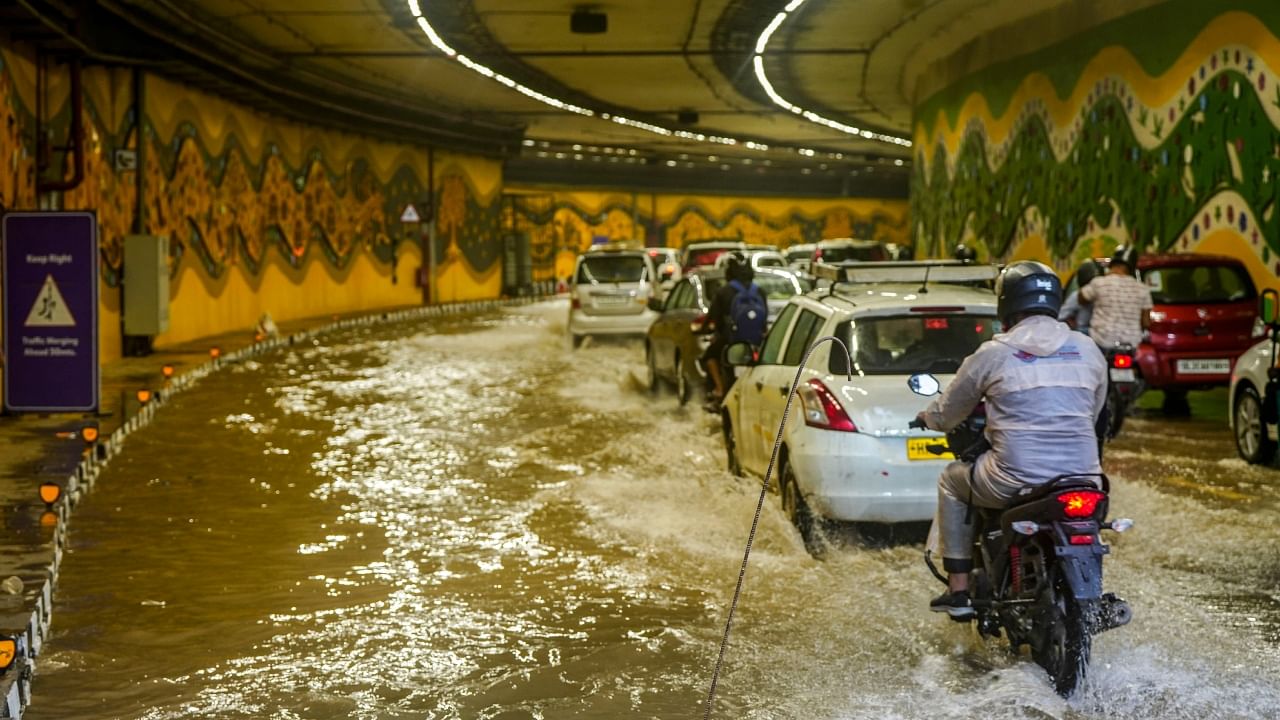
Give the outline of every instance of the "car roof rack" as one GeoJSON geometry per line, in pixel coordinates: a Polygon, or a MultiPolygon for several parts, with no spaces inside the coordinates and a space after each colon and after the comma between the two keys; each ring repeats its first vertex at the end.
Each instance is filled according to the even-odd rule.
{"type": "Polygon", "coordinates": [[[838,284],[909,283],[920,283],[924,285],[930,282],[962,284],[982,283],[996,280],[1000,270],[999,266],[969,263],[956,260],[928,260],[924,261],[847,261],[839,263],[819,264],[814,268],[814,275],[832,282],[832,288],[838,284]]]}

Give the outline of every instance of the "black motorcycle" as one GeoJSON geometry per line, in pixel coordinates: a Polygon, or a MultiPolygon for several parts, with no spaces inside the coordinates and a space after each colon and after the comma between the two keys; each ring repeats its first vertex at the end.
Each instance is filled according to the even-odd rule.
{"type": "Polygon", "coordinates": [[[1117,436],[1132,405],[1141,391],[1141,379],[1138,373],[1135,350],[1132,345],[1122,344],[1105,351],[1108,369],[1107,418],[1106,437],[1109,441],[1117,436]]]}
{"type": "MultiPolygon", "coordinates": [[[[1000,511],[972,506],[969,517],[975,524],[974,566],[969,586],[974,615],[956,620],[975,623],[981,636],[997,637],[1003,629],[1013,650],[1029,645],[1033,659],[1046,670],[1057,692],[1068,697],[1084,678],[1089,662],[1093,635],[1129,623],[1132,611],[1126,602],[1102,590],[1102,559],[1111,549],[1100,541],[1100,530],[1126,531],[1133,525],[1130,519],[1107,520],[1109,481],[1105,475],[1061,475],[1039,486],[1027,486],[1011,506],[1000,511]]],[[[958,459],[971,463],[989,447],[984,436],[985,416],[979,411],[947,435],[947,446],[958,459]]],[[[927,550],[924,558],[931,572],[945,584],[946,580],[927,550]]],[[[910,427],[923,427],[914,420],[910,427]]]]}

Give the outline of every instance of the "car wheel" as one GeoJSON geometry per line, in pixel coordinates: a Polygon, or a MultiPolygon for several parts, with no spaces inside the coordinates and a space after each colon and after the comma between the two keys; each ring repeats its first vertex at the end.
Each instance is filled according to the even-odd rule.
{"type": "Polygon", "coordinates": [[[676,380],[676,394],[679,405],[683,406],[688,402],[692,395],[692,389],[681,361],[681,357],[677,354],[674,360],[674,364],[676,380]]]}
{"type": "Polygon", "coordinates": [[[727,458],[727,466],[728,472],[736,477],[745,477],[737,453],[737,448],[732,425],[727,412],[722,415],[722,427],[727,458]]]}
{"type": "Polygon", "coordinates": [[[814,557],[821,557],[823,549],[818,532],[820,524],[819,520],[812,512],[803,497],[792,469],[789,463],[785,463],[782,467],[780,490],[782,506],[784,513],[796,528],[800,535],[806,550],[814,557]]]}
{"type": "Polygon", "coordinates": [[[646,349],[646,386],[648,393],[652,396],[657,394],[660,386],[661,381],[656,368],[656,358],[652,348],[647,346],[646,349]]]}
{"type": "Polygon", "coordinates": [[[1236,400],[1232,423],[1238,453],[1243,459],[1252,464],[1265,464],[1271,462],[1276,453],[1277,445],[1268,438],[1264,421],[1262,403],[1255,389],[1251,386],[1245,384],[1241,389],[1236,400]]]}
{"type": "Polygon", "coordinates": [[[571,335],[572,341],[572,347],[575,349],[579,348],[582,344],[584,340],[584,336],[576,334],[571,335]]]}

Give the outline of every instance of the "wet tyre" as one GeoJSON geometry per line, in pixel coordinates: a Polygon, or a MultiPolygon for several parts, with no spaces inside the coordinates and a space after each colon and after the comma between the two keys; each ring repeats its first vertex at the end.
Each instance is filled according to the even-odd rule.
{"type": "Polygon", "coordinates": [[[1036,608],[1035,629],[1032,634],[1032,654],[1035,662],[1045,670],[1056,692],[1063,697],[1069,697],[1083,680],[1086,675],[1091,653],[1091,636],[1088,618],[1095,616],[1097,612],[1096,604],[1076,600],[1059,572],[1055,568],[1051,573],[1051,581],[1045,589],[1036,608]]]}
{"type": "Polygon", "coordinates": [[[646,347],[646,388],[648,393],[652,396],[656,396],[660,388],[661,381],[656,368],[656,359],[651,347],[646,347]]]}
{"type": "Polygon", "coordinates": [[[1241,458],[1252,464],[1268,464],[1275,458],[1277,444],[1269,439],[1263,419],[1263,407],[1257,392],[1251,385],[1243,385],[1237,394],[1232,421],[1232,426],[1238,453],[1241,458]]]}
{"type": "Polygon", "coordinates": [[[722,427],[727,459],[727,468],[728,472],[736,477],[745,477],[737,453],[737,448],[732,425],[726,412],[722,416],[722,427]]]}
{"type": "Polygon", "coordinates": [[[781,503],[784,513],[796,528],[806,549],[812,557],[822,557],[823,547],[819,537],[819,520],[810,509],[800,490],[794,473],[789,463],[785,463],[782,467],[780,486],[781,503]]]}
{"type": "Polygon", "coordinates": [[[1128,408],[1125,398],[1112,386],[1108,391],[1106,403],[1108,415],[1107,439],[1113,439],[1117,437],[1124,423],[1128,408]]]}
{"type": "Polygon", "coordinates": [[[686,405],[691,398],[693,390],[681,361],[681,357],[677,354],[674,360],[674,365],[676,377],[675,389],[678,403],[682,406],[686,405]]]}

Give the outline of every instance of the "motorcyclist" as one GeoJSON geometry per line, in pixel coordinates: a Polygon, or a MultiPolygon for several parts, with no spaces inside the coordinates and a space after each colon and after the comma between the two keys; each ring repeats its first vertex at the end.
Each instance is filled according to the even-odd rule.
{"type": "Polygon", "coordinates": [[[964,361],[946,390],[916,417],[931,429],[948,432],[968,417],[979,403],[985,401],[987,439],[992,447],[971,464],[952,461],[940,475],[938,509],[930,536],[930,550],[941,551],[949,589],[930,603],[930,609],[962,619],[973,615],[968,589],[972,561],[973,529],[967,504],[991,508],[1005,508],[1025,485],[1041,484],[1066,473],[1100,473],[1096,425],[1105,403],[1107,385],[1105,360],[1095,343],[1056,319],[1062,301],[1060,279],[1047,265],[1025,260],[1007,266],[996,281],[997,312],[1004,329],[964,361]]]}
{"type": "Polygon", "coordinates": [[[1136,347],[1141,343],[1144,331],[1150,326],[1150,312],[1153,306],[1149,288],[1134,276],[1138,254],[1135,247],[1119,246],[1111,259],[1107,274],[1098,278],[1080,290],[1080,299],[1092,306],[1089,334],[1100,347],[1109,349],[1121,344],[1127,344],[1136,347]]]}
{"type": "Polygon", "coordinates": [[[719,404],[727,392],[729,383],[725,381],[722,359],[725,350],[732,341],[733,325],[731,314],[734,299],[739,291],[730,283],[736,279],[740,285],[750,287],[754,278],[754,272],[748,263],[733,255],[727,262],[725,272],[725,282],[713,296],[708,316],[714,331],[713,338],[701,357],[712,382],[712,396],[709,400],[709,409],[718,409],[719,404]]]}
{"type": "Polygon", "coordinates": [[[1092,304],[1082,303],[1079,296],[1080,289],[1088,285],[1101,274],[1102,269],[1095,260],[1089,259],[1082,263],[1076,272],[1077,288],[1066,297],[1059,313],[1058,318],[1083,334],[1088,335],[1092,313],[1092,304]]]}

